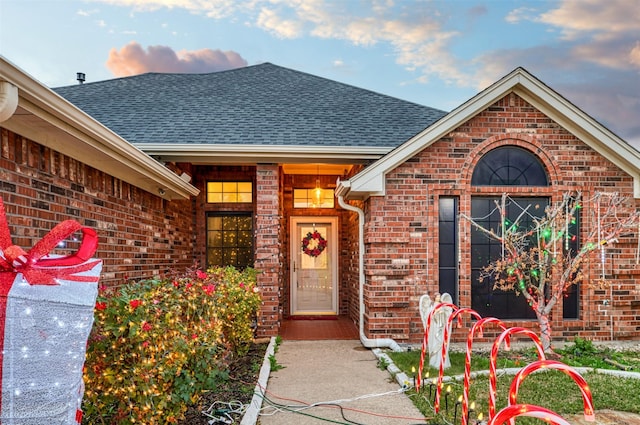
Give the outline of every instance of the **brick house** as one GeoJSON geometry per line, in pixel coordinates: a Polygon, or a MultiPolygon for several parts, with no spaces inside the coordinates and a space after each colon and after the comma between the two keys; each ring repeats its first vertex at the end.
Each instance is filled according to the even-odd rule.
{"type": "MultiPolygon", "coordinates": [[[[185,268],[197,261],[201,265],[252,265],[263,272],[258,277],[264,301],[259,320],[260,335],[277,335],[281,322],[293,315],[346,315],[360,325],[362,343],[373,345],[419,341],[422,331],[417,306],[419,295],[447,290],[461,306],[483,306],[509,317],[510,324],[533,326],[521,308],[503,310],[513,299],[480,287],[473,281],[477,268],[470,252],[484,248],[471,240],[469,224],[457,219],[459,212],[472,216],[506,188],[475,182],[473,171],[500,161],[529,161],[536,166],[531,176],[546,179],[546,185],[511,185],[507,191],[524,202],[549,202],[576,188],[588,193],[617,190],[634,200],[640,197],[640,153],[522,69],[517,69],[450,113],[393,98],[267,63],[225,72],[196,75],[154,73],[50,90],[4,59],[0,58],[1,195],[5,201],[15,245],[29,247],[60,220],[72,218],[99,230],[100,246],[97,255],[104,260],[103,282],[109,284],[185,268]]],[[[636,255],[636,235],[617,245],[607,277],[617,283],[608,291],[582,285],[553,315],[554,336],[578,335],[600,339],[640,337],[636,255]]]]}

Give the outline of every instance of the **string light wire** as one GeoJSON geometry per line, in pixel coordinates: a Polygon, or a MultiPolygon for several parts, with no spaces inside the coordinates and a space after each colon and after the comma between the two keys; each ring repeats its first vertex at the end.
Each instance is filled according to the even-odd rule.
{"type": "MultiPolygon", "coordinates": [[[[315,407],[327,407],[338,408],[341,410],[350,411],[372,416],[411,421],[421,421],[425,424],[426,418],[419,418],[391,415],[387,415],[343,406],[340,404],[358,400],[364,399],[405,393],[406,389],[402,388],[396,390],[383,393],[362,395],[354,398],[321,402],[311,404],[303,401],[279,396],[261,386],[259,386],[261,392],[260,396],[275,410],[267,413],[263,407],[262,416],[271,416],[281,411],[285,411],[303,414],[302,410],[309,409],[315,407]],[[266,396],[267,393],[277,399],[297,403],[294,405],[286,405],[275,402],[266,396]]],[[[357,423],[346,419],[343,414],[343,419],[349,421],[349,425],[357,423]]]]}

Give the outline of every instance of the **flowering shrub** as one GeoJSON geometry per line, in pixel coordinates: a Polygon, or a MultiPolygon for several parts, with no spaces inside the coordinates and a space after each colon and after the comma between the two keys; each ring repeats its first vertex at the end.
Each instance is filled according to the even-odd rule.
{"type": "Polygon", "coordinates": [[[156,424],[175,423],[182,417],[189,403],[195,403],[202,391],[215,389],[217,382],[228,379],[226,363],[229,356],[245,354],[253,337],[253,326],[260,303],[260,297],[255,284],[256,273],[252,268],[241,272],[230,267],[203,272],[198,270],[179,277],[146,280],[127,284],[117,289],[102,291],[96,303],[95,321],[87,349],[84,380],[86,388],[83,408],[85,415],[83,424],[156,424]]]}

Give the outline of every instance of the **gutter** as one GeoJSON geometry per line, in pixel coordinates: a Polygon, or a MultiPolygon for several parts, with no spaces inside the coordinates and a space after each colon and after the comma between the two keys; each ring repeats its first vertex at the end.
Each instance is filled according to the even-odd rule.
{"type": "Polygon", "coordinates": [[[394,351],[399,352],[403,350],[396,341],[390,338],[378,338],[372,339],[367,337],[364,332],[364,312],[365,308],[363,291],[365,282],[364,267],[364,253],[365,249],[364,238],[364,224],[365,220],[364,213],[362,209],[351,205],[345,202],[344,197],[350,190],[350,180],[342,181],[338,179],[335,192],[339,205],[346,210],[358,213],[358,232],[359,240],[358,244],[359,248],[358,264],[359,274],[359,335],[362,345],[367,348],[389,348],[394,351]]]}

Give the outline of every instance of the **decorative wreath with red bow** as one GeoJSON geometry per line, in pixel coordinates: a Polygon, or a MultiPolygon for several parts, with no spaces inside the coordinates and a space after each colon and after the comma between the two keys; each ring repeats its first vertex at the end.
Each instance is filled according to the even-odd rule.
{"type": "Polygon", "coordinates": [[[312,257],[318,257],[325,249],[327,245],[327,242],[317,230],[312,232],[308,232],[306,236],[302,240],[302,249],[304,253],[312,257]]]}

